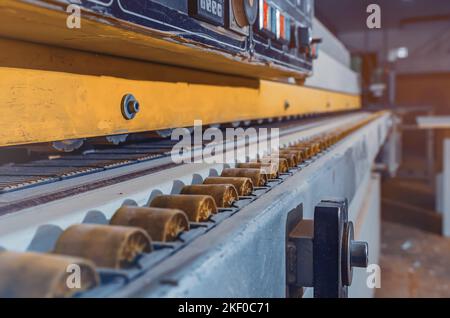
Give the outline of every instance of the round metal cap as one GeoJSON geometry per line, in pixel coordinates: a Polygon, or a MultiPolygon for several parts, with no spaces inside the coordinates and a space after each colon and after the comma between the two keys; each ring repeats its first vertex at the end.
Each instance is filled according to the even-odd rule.
{"type": "Polygon", "coordinates": [[[351,257],[350,258],[350,262],[352,267],[359,267],[366,268],[368,265],[368,246],[367,242],[357,241],[352,241],[351,244],[350,253],[351,257]]]}
{"type": "Polygon", "coordinates": [[[121,110],[122,114],[125,119],[130,120],[134,118],[139,111],[140,107],[139,103],[136,99],[132,94],[127,94],[122,98],[121,105],[121,110]]]}

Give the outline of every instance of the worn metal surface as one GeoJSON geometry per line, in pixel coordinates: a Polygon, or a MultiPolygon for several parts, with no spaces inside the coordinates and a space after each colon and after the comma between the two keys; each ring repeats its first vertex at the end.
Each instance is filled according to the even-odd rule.
{"type": "Polygon", "coordinates": [[[308,219],[303,219],[296,224],[294,229],[289,232],[288,246],[286,252],[287,271],[286,276],[288,276],[287,281],[289,285],[293,284],[296,288],[309,287],[313,287],[313,249],[314,227],[314,220],[308,219]]]}
{"type": "MultiPolygon", "coordinates": [[[[83,155],[66,154],[51,160],[39,160],[17,165],[24,168],[33,167],[37,170],[41,167],[79,167],[82,171],[85,167],[99,168],[85,175],[79,174],[74,178],[37,177],[29,176],[6,176],[0,177],[0,185],[4,190],[0,198],[0,215],[6,214],[43,204],[111,185],[173,168],[177,165],[171,160],[169,153],[176,141],[155,140],[134,144],[129,144],[113,149],[95,149],[86,151],[83,155]],[[40,186],[44,183],[56,183],[46,186],[40,186]]],[[[275,127],[281,129],[281,141],[287,144],[296,139],[319,134],[328,128],[331,129],[339,127],[341,123],[345,124],[362,118],[368,114],[361,113],[320,119],[293,121],[282,124],[274,123],[265,128],[275,127]]],[[[156,179],[150,178],[148,185],[157,188],[159,183],[163,183],[165,178],[156,179]]],[[[226,149],[232,149],[232,142],[227,141],[226,149]]],[[[211,169],[218,168],[220,172],[222,167],[218,165],[212,165],[211,169]]]]}
{"type": "Polygon", "coordinates": [[[360,96],[339,93],[274,82],[262,81],[257,89],[253,88],[206,85],[185,83],[175,83],[133,80],[118,78],[10,68],[0,68],[0,86],[3,93],[0,97],[1,108],[0,125],[5,128],[0,132],[0,146],[129,133],[163,129],[175,127],[186,127],[193,126],[194,120],[201,118],[204,124],[304,114],[358,109],[360,105],[360,96]],[[140,102],[140,113],[132,120],[123,119],[121,108],[122,92],[131,92],[140,102]],[[43,124],[47,129],[41,129],[43,124]]]}
{"type": "MultiPolygon", "coordinates": [[[[358,197],[359,205],[357,216],[354,218],[355,226],[355,238],[359,240],[369,242],[369,265],[374,264],[379,265],[381,244],[380,239],[381,215],[381,208],[380,204],[381,196],[380,182],[381,178],[380,174],[372,173],[369,177],[364,188],[363,186],[358,197]]],[[[349,297],[368,298],[374,297],[375,289],[368,287],[367,283],[368,275],[373,273],[373,269],[369,269],[369,273],[366,269],[356,268],[354,270],[353,282],[348,291],[349,297]]]]}

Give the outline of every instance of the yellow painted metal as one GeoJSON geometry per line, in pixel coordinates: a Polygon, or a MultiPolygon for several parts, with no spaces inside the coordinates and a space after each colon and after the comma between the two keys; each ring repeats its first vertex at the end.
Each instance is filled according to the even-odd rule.
{"type": "Polygon", "coordinates": [[[313,113],[350,110],[360,108],[360,96],[351,95],[268,81],[261,81],[258,87],[235,87],[223,85],[214,85],[125,79],[109,76],[88,75],[62,72],[6,67],[0,67],[0,142],[0,146],[12,145],[146,131],[175,127],[192,126],[194,120],[199,119],[205,124],[313,113]],[[134,120],[125,120],[121,113],[120,104],[123,94],[131,93],[140,101],[141,109],[134,120]]]}

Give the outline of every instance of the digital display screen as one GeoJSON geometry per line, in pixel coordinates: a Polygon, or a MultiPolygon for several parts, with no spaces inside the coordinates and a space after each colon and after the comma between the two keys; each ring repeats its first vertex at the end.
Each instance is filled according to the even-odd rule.
{"type": "Polygon", "coordinates": [[[195,0],[194,3],[193,14],[196,18],[201,19],[212,24],[224,26],[225,22],[225,11],[224,0],[195,0]]]}

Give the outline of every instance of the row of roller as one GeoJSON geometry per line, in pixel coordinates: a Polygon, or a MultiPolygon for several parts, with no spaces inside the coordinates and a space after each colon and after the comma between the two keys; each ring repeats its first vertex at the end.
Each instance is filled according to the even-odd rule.
{"type": "Polygon", "coordinates": [[[352,126],[318,136],[305,141],[300,141],[279,150],[276,161],[273,156],[262,158],[256,162],[237,163],[235,168],[225,168],[219,177],[208,177],[200,184],[184,186],[178,195],[162,195],[155,197],[146,207],[123,206],[117,210],[110,220],[108,225],[90,224],[77,224],[69,227],[58,237],[52,253],[40,253],[4,251],[0,252],[0,297],[70,297],[100,285],[100,277],[96,268],[125,269],[132,267],[141,256],[152,252],[154,243],[159,242],[167,243],[177,240],[181,234],[190,230],[191,226],[203,222],[208,222],[212,216],[227,208],[233,207],[237,200],[252,196],[254,190],[265,186],[269,180],[275,179],[326,149],[373,119],[374,115],[352,126]]]}

